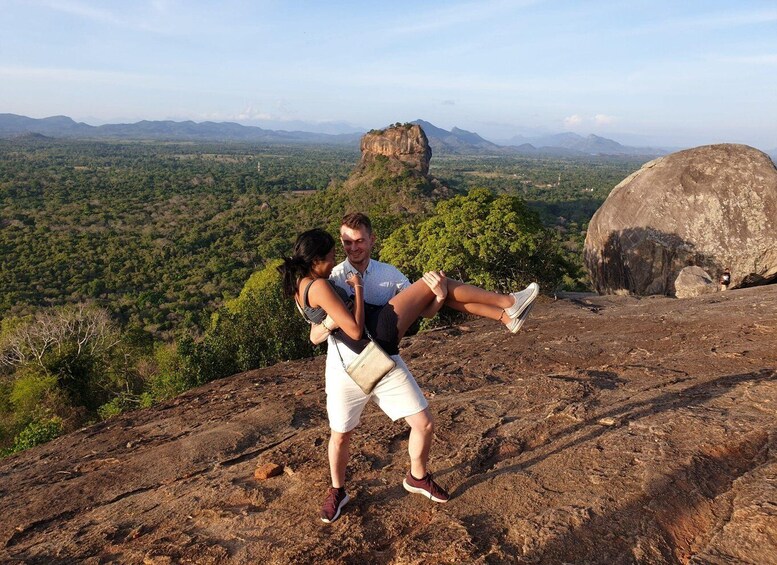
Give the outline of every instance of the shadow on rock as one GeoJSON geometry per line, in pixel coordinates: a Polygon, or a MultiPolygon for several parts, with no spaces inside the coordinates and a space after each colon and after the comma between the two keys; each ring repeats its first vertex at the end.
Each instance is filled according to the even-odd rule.
{"type": "MultiPolygon", "coordinates": [[[[473,476],[456,487],[451,494],[455,496],[459,496],[474,486],[490,480],[499,475],[520,472],[533,466],[549,457],[574,447],[594,440],[608,432],[610,428],[599,424],[604,419],[611,418],[616,422],[622,420],[635,421],[648,416],[702,404],[725,394],[740,383],[751,381],[756,382],[777,379],[777,371],[770,369],[764,369],[756,372],[724,376],[677,391],[665,392],[657,397],[640,402],[634,402],[615,406],[606,412],[597,414],[595,419],[582,422],[566,428],[550,437],[543,445],[550,447],[559,438],[573,436],[547,451],[524,460],[517,464],[487,471],[473,476]],[[579,436],[586,428],[592,428],[579,436]]],[[[442,476],[464,467],[471,466],[469,461],[440,471],[438,475],[442,476]]],[[[493,459],[491,467],[499,463],[499,459],[493,459]]],[[[505,459],[516,454],[509,454],[505,459]]]]}
{"type": "MultiPolygon", "coordinates": [[[[587,520],[560,537],[553,539],[535,552],[522,556],[528,562],[557,563],[563,562],[588,563],[686,563],[708,542],[719,520],[718,516],[729,514],[730,501],[721,496],[732,488],[734,481],[765,462],[768,451],[769,434],[766,430],[750,434],[732,443],[704,451],[694,456],[690,462],[668,475],[660,476],[646,487],[646,494],[610,513],[601,516],[590,513],[587,520]]],[[[757,554],[760,548],[753,548],[757,554]]]]}
{"type": "Polygon", "coordinates": [[[625,291],[637,295],[674,295],[674,280],[684,267],[692,265],[698,266],[708,272],[713,279],[717,279],[726,267],[717,259],[699,252],[694,244],[683,239],[676,234],[668,233],[649,228],[630,228],[609,235],[602,249],[592,249],[587,246],[585,250],[585,262],[597,291],[601,294],[613,294],[625,291]]]}

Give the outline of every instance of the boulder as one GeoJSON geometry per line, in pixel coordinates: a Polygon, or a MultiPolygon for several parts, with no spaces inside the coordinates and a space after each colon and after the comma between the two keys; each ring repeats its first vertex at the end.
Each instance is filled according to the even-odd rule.
{"type": "Polygon", "coordinates": [[[708,273],[698,266],[689,266],[682,269],[674,282],[675,290],[675,296],[678,298],[689,298],[711,293],[718,291],[718,288],[708,273]]]}
{"type": "Polygon", "coordinates": [[[731,275],[729,289],[773,282],[777,276],[777,170],[768,155],[751,147],[732,144],[719,144],[685,150],[651,161],[615,187],[589,223],[585,246],[585,261],[596,289],[601,294],[675,294],[675,282],[681,269],[690,265],[700,266],[715,280],[728,268],[731,275]]]}

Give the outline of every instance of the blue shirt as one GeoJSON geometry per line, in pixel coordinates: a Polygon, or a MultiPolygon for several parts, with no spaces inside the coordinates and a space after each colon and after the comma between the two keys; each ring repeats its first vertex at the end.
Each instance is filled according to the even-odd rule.
{"type": "MultiPolygon", "coordinates": [[[[410,285],[410,281],[395,267],[370,258],[366,271],[362,274],[364,302],[373,305],[382,306],[402,290],[410,285]]],[[[358,271],[347,259],[333,268],[330,278],[332,282],[352,295],[354,290],[345,282],[348,273],[358,271]]]]}

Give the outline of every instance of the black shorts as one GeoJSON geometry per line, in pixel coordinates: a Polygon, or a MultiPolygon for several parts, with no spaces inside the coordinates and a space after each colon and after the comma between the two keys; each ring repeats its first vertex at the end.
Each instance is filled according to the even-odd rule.
{"type": "MultiPolygon", "coordinates": [[[[371,336],[384,350],[389,355],[399,355],[399,338],[397,325],[398,317],[392,305],[378,306],[365,303],[365,325],[371,336]]],[[[368,343],[368,339],[352,340],[343,332],[339,330],[337,338],[354,352],[359,353],[368,343]]]]}
{"type": "Polygon", "coordinates": [[[397,328],[398,322],[398,317],[392,304],[388,304],[382,307],[365,309],[365,325],[375,341],[390,355],[395,355],[399,353],[399,343],[400,339],[397,328]]]}

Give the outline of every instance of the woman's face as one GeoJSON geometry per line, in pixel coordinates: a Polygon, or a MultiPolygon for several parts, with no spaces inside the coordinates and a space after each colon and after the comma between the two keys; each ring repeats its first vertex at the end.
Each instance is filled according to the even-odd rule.
{"type": "Polygon", "coordinates": [[[326,255],[323,259],[315,260],[311,269],[311,273],[321,278],[329,278],[330,275],[335,265],[335,250],[334,246],[326,255]]]}

